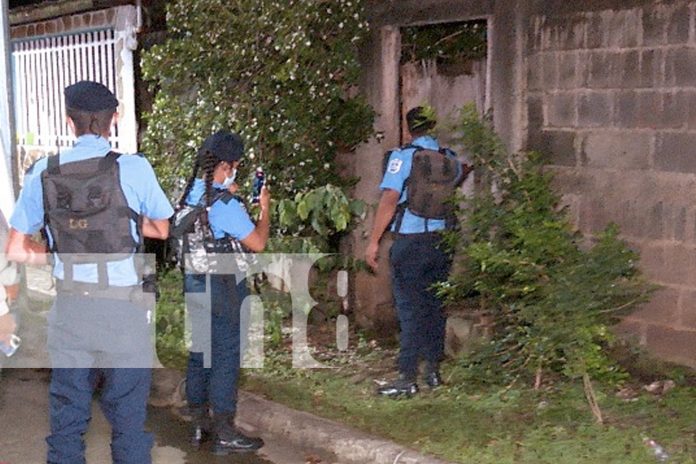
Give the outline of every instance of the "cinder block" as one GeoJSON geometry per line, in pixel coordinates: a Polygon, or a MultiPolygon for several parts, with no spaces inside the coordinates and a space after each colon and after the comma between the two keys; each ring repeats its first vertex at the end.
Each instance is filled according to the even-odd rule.
{"type": "Polygon", "coordinates": [[[680,94],[684,100],[684,104],[687,110],[686,121],[689,129],[696,129],[696,91],[688,90],[680,93],[680,94]]]}
{"type": "Polygon", "coordinates": [[[636,47],[639,43],[639,38],[641,34],[641,11],[637,9],[616,11],[607,9],[602,11],[590,13],[587,19],[587,33],[586,44],[587,48],[623,48],[636,47]]]}
{"type": "Polygon", "coordinates": [[[617,93],[615,97],[613,121],[614,126],[624,128],[632,128],[636,127],[639,114],[639,103],[637,91],[622,91],[617,93]]]}
{"type": "Polygon", "coordinates": [[[663,133],[657,136],[655,159],[655,167],[660,170],[669,172],[696,173],[696,134],[688,133],[663,133]]]}
{"type": "Polygon", "coordinates": [[[578,72],[578,54],[571,52],[560,52],[558,55],[558,88],[563,89],[574,89],[579,87],[582,74],[578,72]]]}
{"type": "Polygon", "coordinates": [[[545,53],[543,56],[542,70],[543,74],[542,79],[544,90],[553,90],[558,88],[558,58],[556,53],[545,53]]]}
{"type": "Polygon", "coordinates": [[[669,15],[669,18],[666,22],[666,40],[668,44],[686,44],[689,39],[689,34],[691,15],[690,7],[685,2],[680,5],[673,6],[672,10],[669,15]]]}
{"type": "Polygon", "coordinates": [[[610,39],[607,44],[611,47],[622,47],[629,48],[638,46],[641,33],[641,13],[640,9],[631,9],[622,11],[615,13],[611,19],[610,27],[616,32],[606,32],[610,34],[610,39]],[[616,33],[620,30],[620,34],[616,33]]]}
{"type": "Polygon", "coordinates": [[[527,48],[533,52],[537,52],[541,51],[542,40],[542,26],[545,21],[545,16],[533,16],[528,19],[527,26],[527,48]]]}
{"type": "Polygon", "coordinates": [[[643,45],[649,47],[663,45],[666,41],[666,7],[662,5],[651,4],[642,10],[642,29],[643,45]]]}
{"type": "Polygon", "coordinates": [[[638,100],[638,110],[636,114],[635,123],[636,127],[643,128],[662,128],[666,126],[662,112],[662,96],[660,93],[652,91],[642,91],[636,93],[636,97],[638,100]]]}
{"type": "Polygon", "coordinates": [[[694,85],[694,78],[696,75],[696,49],[684,47],[673,49],[669,49],[666,54],[665,59],[665,84],[672,86],[688,86],[690,87],[694,85]]]}
{"type": "Polygon", "coordinates": [[[692,367],[696,367],[696,332],[692,331],[682,330],[655,325],[648,325],[646,333],[646,341],[650,351],[656,356],[666,360],[684,364],[692,367]]]}
{"type": "Polygon", "coordinates": [[[538,95],[534,96],[530,96],[527,101],[528,105],[527,119],[528,123],[528,130],[531,132],[539,132],[542,130],[544,121],[543,116],[543,101],[541,96],[538,95]]]}
{"type": "Polygon", "coordinates": [[[605,127],[611,123],[612,117],[612,105],[613,97],[610,92],[592,92],[580,95],[578,107],[578,127],[605,127]]]}
{"type": "Polygon", "coordinates": [[[596,131],[585,135],[582,145],[583,164],[589,167],[606,167],[618,169],[632,169],[636,170],[649,169],[652,135],[646,132],[624,131],[596,131]]]}
{"type": "Polygon", "coordinates": [[[639,266],[645,277],[654,280],[659,280],[665,265],[664,249],[661,245],[645,243],[637,247],[637,250],[639,254],[639,266]]]}
{"type": "Polygon", "coordinates": [[[621,338],[640,345],[645,345],[646,341],[645,336],[646,324],[638,320],[631,319],[630,317],[622,319],[618,324],[612,327],[612,331],[621,338]]]}
{"type": "Polygon", "coordinates": [[[551,22],[547,23],[547,28],[550,32],[550,44],[553,49],[558,50],[576,50],[584,48],[585,44],[586,30],[586,18],[582,15],[572,15],[568,16],[561,16],[553,18],[551,22]]]}
{"type": "Polygon", "coordinates": [[[676,205],[673,211],[672,226],[672,239],[679,241],[685,241],[687,238],[686,232],[687,222],[687,209],[683,206],[676,205]]]}
{"type": "Polygon", "coordinates": [[[678,302],[679,303],[680,292],[677,288],[671,287],[664,287],[654,293],[649,301],[641,305],[630,315],[632,319],[639,319],[646,322],[671,325],[672,324],[677,324],[679,312],[678,302]]]}
{"type": "Polygon", "coordinates": [[[603,42],[604,38],[603,30],[604,24],[602,18],[599,13],[587,13],[586,18],[586,39],[585,44],[586,48],[591,49],[600,48],[604,46],[603,42]]]}
{"type": "Polygon", "coordinates": [[[685,128],[688,124],[689,114],[689,110],[686,105],[686,100],[683,92],[670,92],[661,94],[661,111],[658,112],[661,115],[659,128],[685,128]]]}
{"type": "Polygon", "coordinates": [[[616,71],[615,75],[620,77],[620,80],[617,87],[633,89],[641,86],[642,79],[640,65],[640,52],[636,50],[621,53],[613,64],[614,64],[616,71]]]}
{"type": "Polygon", "coordinates": [[[567,128],[576,127],[577,123],[576,112],[576,96],[575,92],[565,92],[550,95],[547,100],[547,114],[546,121],[548,126],[560,128],[563,127],[567,128]]]}
{"type": "Polygon", "coordinates": [[[663,51],[659,49],[645,49],[640,51],[640,70],[638,74],[640,79],[638,87],[645,87],[649,88],[661,86],[663,79],[661,66],[663,58],[663,51]]]}
{"type": "Polygon", "coordinates": [[[689,285],[696,281],[696,251],[693,246],[687,246],[676,242],[671,245],[665,245],[665,264],[660,281],[668,283],[683,285],[689,285]]]}
{"type": "Polygon", "coordinates": [[[575,140],[576,134],[572,131],[544,130],[536,133],[530,132],[530,137],[528,143],[530,149],[542,153],[550,165],[569,166],[576,166],[575,147],[575,140]]]}
{"type": "Polygon", "coordinates": [[[680,326],[692,330],[696,330],[696,288],[692,289],[682,289],[681,294],[679,312],[679,318],[680,326]]]}
{"type": "Polygon", "coordinates": [[[609,53],[597,51],[590,54],[589,67],[588,85],[592,88],[598,89],[611,87],[612,81],[615,80],[614,70],[612,68],[613,61],[609,53]]]}
{"type": "Polygon", "coordinates": [[[529,91],[536,91],[544,89],[544,74],[545,76],[543,65],[544,63],[543,54],[536,53],[528,56],[527,59],[527,87],[529,91]]]}

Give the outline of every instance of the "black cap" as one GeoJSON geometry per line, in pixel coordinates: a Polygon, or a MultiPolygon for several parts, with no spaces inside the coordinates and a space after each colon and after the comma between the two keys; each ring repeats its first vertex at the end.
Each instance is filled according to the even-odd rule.
{"type": "Polygon", "coordinates": [[[432,112],[421,106],[417,106],[408,111],[406,118],[407,124],[409,131],[427,131],[435,127],[436,121],[432,112]]]}
{"type": "Polygon", "coordinates": [[[244,146],[243,141],[239,135],[226,130],[221,130],[209,136],[204,142],[199,153],[209,152],[222,161],[231,162],[239,160],[243,156],[244,146]]]}
{"type": "Polygon", "coordinates": [[[114,109],[118,108],[118,101],[112,92],[105,86],[97,82],[89,81],[80,81],[65,88],[64,92],[66,107],[75,110],[91,112],[97,112],[114,109]]]}

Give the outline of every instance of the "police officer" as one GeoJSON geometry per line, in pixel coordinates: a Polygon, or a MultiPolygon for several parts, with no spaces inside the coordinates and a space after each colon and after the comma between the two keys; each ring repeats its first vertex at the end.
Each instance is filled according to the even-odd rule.
{"type": "Polygon", "coordinates": [[[447,278],[452,260],[440,247],[440,232],[446,228],[445,220],[427,219],[415,215],[407,208],[402,208],[409,198],[406,182],[410,175],[412,161],[416,147],[438,151],[440,147],[438,142],[430,133],[436,122],[423,107],[415,107],[408,112],[406,118],[411,140],[410,144],[390,154],[380,188],[382,192],[366,253],[366,261],[376,271],[380,240],[394,218],[392,229],[396,236],[390,251],[390,265],[393,293],[400,329],[399,378],[393,383],[378,389],[378,394],[389,397],[412,396],[418,392],[417,378],[419,358],[426,361],[425,381],[427,385],[434,388],[442,384],[438,366],[444,354],[445,319],[441,302],[432,291],[432,285],[447,278]]]}
{"type": "MultiPolygon", "coordinates": [[[[191,443],[198,448],[210,432],[209,418],[212,411],[213,453],[218,455],[255,451],[264,445],[262,439],[245,436],[234,425],[240,364],[246,332],[243,328],[241,309],[243,300],[248,294],[246,281],[238,282],[233,274],[186,274],[185,279],[187,313],[191,322],[191,345],[186,378],[187,401],[192,417],[191,443]]],[[[255,225],[239,198],[229,193],[236,191],[235,176],[244,149],[242,141],[238,134],[223,130],[210,135],[203,143],[192,175],[184,192],[184,201],[190,205],[205,204],[208,208],[208,221],[215,240],[224,248],[230,239],[238,241],[253,252],[262,252],[268,239],[270,222],[270,196],[266,187],[262,188],[259,203],[260,215],[255,225]],[[202,170],[202,178],[196,177],[202,170]]]]}
{"type": "MultiPolygon", "coordinates": [[[[50,431],[47,462],[53,464],[79,464],[85,462],[83,436],[90,420],[92,396],[97,384],[101,384],[100,404],[112,427],[112,460],[119,464],[149,464],[153,437],[145,431],[146,406],[151,380],[152,351],[149,342],[150,329],[148,311],[125,296],[141,285],[133,253],[115,261],[109,261],[105,269],[108,283],[97,283],[102,274],[98,265],[88,263],[67,266],[68,255],[59,254],[62,245],[56,242],[51,218],[45,225],[45,202],[52,199],[43,196],[45,181],[41,173],[66,169],[68,164],[90,163],[93,158],[112,159],[109,137],[112,125],[116,123],[118,101],[108,88],[98,82],[82,81],[64,88],[68,124],[76,139],[73,147],[62,152],[55,163],[45,158],[40,160],[26,173],[23,187],[10,222],[11,228],[7,252],[11,260],[31,264],[45,264],[48,258],[44,245],[32,239],[32,235],[46,226],[50,246],[57,246],[53,272],[58,292],[48,317],[48,346],[53,368],[50,386],[50,431]],[[108,288],[103,293],[101,284],[108,288]]],[[[129,219],[132,237],[125,237],[125,242],[136,243],[144,236],[159,239],[166,239],[173,210],[159,185],[152,167],[143,156],[123,155],[115,158],[119,175],[113,182],[124,196],[120,198],[136,216],[129,219]]],[[[88,223],[78,222],[77,233],[88,223]]],[[[100,247],[99,243],[92,242],[91,247],[100,247]]],[[[100,186],[89,186],[98,192],[100,186]]]]}

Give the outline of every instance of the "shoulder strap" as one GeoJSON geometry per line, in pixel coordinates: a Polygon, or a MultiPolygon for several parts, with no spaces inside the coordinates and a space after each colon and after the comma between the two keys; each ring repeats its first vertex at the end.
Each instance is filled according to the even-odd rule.
{"type": "Polygon", "coordinates": [[[47,167],[46,171],[51,175],[60,175],[60,154],[56,154],[47,158],[47,167]]]}
{"type": "Polygon", "coordinates": [[[121,154],[113,151],[110,151],[107,155],[100,160],[99,165],[99,170],[105,170],[111,168],[117,161],[121,154]]]}

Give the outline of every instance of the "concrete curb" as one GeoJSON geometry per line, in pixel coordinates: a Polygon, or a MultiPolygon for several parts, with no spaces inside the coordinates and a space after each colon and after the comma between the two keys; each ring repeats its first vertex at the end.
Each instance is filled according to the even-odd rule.
{"type": "Polygon", "coordinates": [[[380,439],[342,424],[289,408],[244,391],[239,391],[237,416],[240,422],[246,423],[259,430],[283,436],[296,445],[322,449],[335,454],[342,464],[450,464],[446,461],[425,455],[387,440],[380,439]]]}

